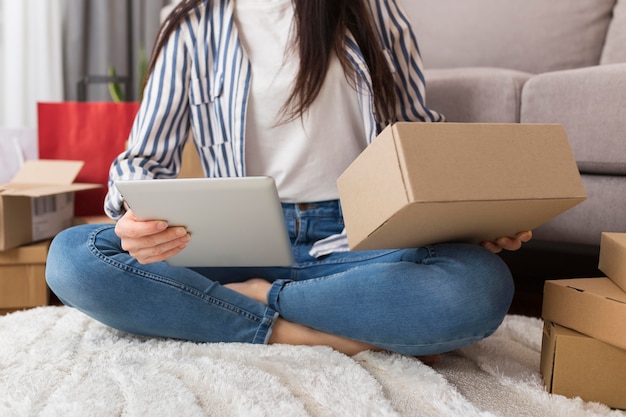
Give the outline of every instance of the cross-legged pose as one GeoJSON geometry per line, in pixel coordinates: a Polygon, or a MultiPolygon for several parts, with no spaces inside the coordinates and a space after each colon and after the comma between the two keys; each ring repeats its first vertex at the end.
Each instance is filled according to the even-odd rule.
{"type": "MultiPolygon", "coordinates": [[[[141,104],[126,150],[112,164],[105,209],[116,225],[86,225],[68,229],[53,239],[46,272],[49,285],[63,302],[112,327],[135,334],[208,342],[278,343],[331,346],[349,355],[372,348],[414,355],[429,355],[452,350],[486,337],[498,327],[509,308],[514,290],[510,272],[494,251],[517,249],[532,236],[530,231],[478,245],[446,244],[399,250],[349,251],[335,180],[385,126],[395,121],[444,122],[442,115],[425,106],[425,86],[417,42],[405,15],[395,0],[183,0],[163,24],[152,55],[141,104]],[[170,227],[163,221],[138,221],[114,185],[115,180],[173,178],[180,172],[183,145],[193,139],[207,177],[264,175],[275,178],[291,238],[295,262],[289,267],[239,268],[187,268],[170,266],[163,261],[183,250],[192,237],[184,227],[170,227]]],[[[249,216],[255,216],[255,207],[249,207],[249,216]]]]}

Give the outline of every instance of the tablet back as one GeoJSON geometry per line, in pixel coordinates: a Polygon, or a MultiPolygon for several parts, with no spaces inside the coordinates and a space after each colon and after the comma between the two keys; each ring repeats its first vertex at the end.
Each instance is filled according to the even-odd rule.
{"type": "Polygon", "coordinates": [[[134,214],[141,220],[166,220],[170,226],[185,226],[191,235],[191,241],[183,251],[167,260],[168,264],[175,266],[198,267],[286,266],[293,264],[293,258],[289,237],[274,180],[270,177],[238,177],[234,178],[202,178],[117,181],[116,185],[134,214]]]}

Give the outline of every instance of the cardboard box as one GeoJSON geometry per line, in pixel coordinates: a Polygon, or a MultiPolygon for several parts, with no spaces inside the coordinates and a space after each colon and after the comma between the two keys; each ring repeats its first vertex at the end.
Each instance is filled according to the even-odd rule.
{"type": "Polygon", "coordinates": [[[10,183],[0,184],[0,251],[52,237],[62,230],[70,226],[74,215],[74,192],[89,189],[101,187],[96,184],[74,184],[73,182],[84,163],[77,161],[64,161],[32,160],[26,161],[10,183]]]}
{"type": "Polygon", "coordinates": [[[599,262],[599,269],[603,272],[624,291],[626,291],[626,233],[605,233],[601,234],[601,242],[599,262]]]}
{"type": "Polygon", "coordinates": [[[49,301],[49,291],[45,279],[45,265],[51,240],[40,242],[6,251],[0,252],[0,311],[13,310],[23,308],[47,305],[49,301]]]}
{"type": "Polygon", "coordinates": [[[584,200],[585,191],[563,127],[555,124],[413,123],[397,123],[387,127],[379,136],[346,170],[337,181],[350,248],[354,250],[414,247],[449,241],[477,242],[513,235],[519,231],[531,230],[584,200]]]}
{"type": "Polygon", "coordinates": [[[626,375],[626,351],[550,322],[545,322],[544,327],[540,367],[546,388],[550,392],[572,398],[579,397],[586,401],[599,402],[613,408],[619,408],[626,409],[626,384],[624,384],[624,375],[626,375]]]}
{"type": "Polygon", "coordinates": [[[542,317],[546,320],[574,330],[622,349],[626,349],[626,293],[608,278],[602,277],[598,278],[589,278],[554,280],[545,281],[543,298],[542,317]]]}
{"type": "Polygon", "coordinates": [[[204,171],[202,167],[202,163],[194,142],[193,137],[190,136],[184,147],[182,156],[181,169],[177,178],[201,178],[205,177],[204,171]]]}

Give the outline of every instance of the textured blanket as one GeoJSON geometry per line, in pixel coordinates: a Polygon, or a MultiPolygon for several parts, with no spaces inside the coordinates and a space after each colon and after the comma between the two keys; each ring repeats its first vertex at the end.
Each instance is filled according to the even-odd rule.
{"type": "Polygon", "coordinates": [[[384,416],[569,416],[603,416],[626,417],[626,413],[597,404],[545,393],[539,371],[542,324],[538,319],[509,315],[499,330],[491,337],[470,347],[444,355],[431,368],[414,358],[394,354],[366,352],[351,358],[326,347],[265,346],[241,344],[206,344],[135,337],[110,329],[67,307],[43,307],[0,317],[0,416],[149,416],[153,417],[168,416],[330,416],[335,417],[384,416]]]}

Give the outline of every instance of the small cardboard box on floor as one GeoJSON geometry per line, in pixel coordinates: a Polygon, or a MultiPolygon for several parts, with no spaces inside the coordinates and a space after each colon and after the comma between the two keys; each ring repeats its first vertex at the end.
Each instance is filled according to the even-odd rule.
{"type": "Polygon", "coordinates": [[[624,257],[622,234],[604,233],[601,240],[599,268],[609,277],[548,280],[544,285],[542,316],[545,322],[541,361],[541,370],[547,390],[570,397],[579,396],[585,400],[601,402],[613,408],[626,408],[626,386],[623,382],[626,374],[626,293],[616,283],[623,283],[624,257]]]}
{"type": "Polygon", "coordinates": [[[542,316],[544,320],[553,322],[620,348],[626,350],[626,294],[616,284],[606,277],[586,278],[551,280],[546,281],[544,285],[542,316]]]}
{"type": "Polygon", "coordinates": [[[626,351],[611,345],[548,321],[544,323],[541,358],[541,372],[544,378],[545,385],[549,392],[570,397],[579,397],[586,401],[590,401],[603,403],[610,407],[626,409],[626,386],[624,380],[626,373],[626,351]]]}
{"type": "Polygon", "coordinates": [[[24,308],[47,305],[49,301],[49,291],[45,279],[45,267],[50,241],[46,240],[6,251],[0,251],[0,314],[24,308]]]}
{"type": "Polygon", "coordinates": [[[62,230],[70,226],[74,215],[74,192],[100,187],[94,184],[78,184],[73,182],[84,163],[77,161],[65,161],[31,160],[26,162],[10,183],[0,184],[0,251],[17,247],[25,244],[50,238],[62,230]]]}
{"type": "Polygon", "coordinates": [[[556,124],[423,123],[397,123],[387,127],[346,170],[337,181],[350,249],[357,250],[414,247],[449,241],[475,242],[513,235],[519,231],[531,230],[584,200],[586,195],[564,128],[556,124]]]}

